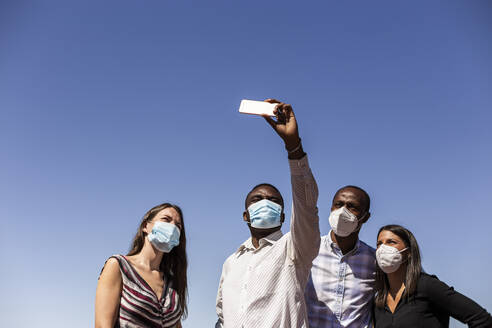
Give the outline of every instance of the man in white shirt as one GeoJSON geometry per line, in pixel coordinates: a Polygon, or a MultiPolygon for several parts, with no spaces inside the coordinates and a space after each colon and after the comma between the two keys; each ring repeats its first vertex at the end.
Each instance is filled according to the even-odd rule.
{"type": "Polygon", "coordinates": [[[317,256],[320,242],[320,236],[317,204],[318,192],[316,183],[309,167],[307,156],[303,151],[295,117],[291,106],[269,98],[268,102],[279,103],[275,112],[277,121],[269,117],[264,117],[283,140],[288,154],[291,176],[293,202],[290,232],[282,235],[281,226],[284,220],[284,206],[282,196],[276,188],[268,184],[262,184],[254,187],[246,197],[244,219],[247,223],[252,236],[242,244],[224,263],[217,298],[216,307],[218,318],[216,327],[232,328],[241,327],[247,328],[300,327],[307,328],[308,324],[304,292],[313,259],[317,256]]]}

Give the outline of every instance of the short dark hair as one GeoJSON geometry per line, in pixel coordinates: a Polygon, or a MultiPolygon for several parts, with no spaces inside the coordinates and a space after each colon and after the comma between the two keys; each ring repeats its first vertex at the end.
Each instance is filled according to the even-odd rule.
{"type": "MultiPolygon", "coordinates": [[[[405,284],[405,289],[403,295],[407,300],[416,292],[418,281],[423,270],[421,263],[421,256],[418,244],[413,234],[407,229],[399,225],[387,225],[380,228],[377,237],[383,231],[389,231],[401,238],[407,248],[408,255],[407,256],[407,266],[404,280],[405,284]]],[[[375,302],[376,307],[380,308],[384,308],[384,307],[389,290],[389,282],[385,273],[376,265],[375,302]]]]}
{"type": "Polygon", "coordinates": [[[245,199],[245,208],[247,208],[247,202],[249,197],[252,193],[252,192],[261,187],[269,187],[273,189],[277,192],[278,192],[281,198],[282,202],[282,204],[284,203],[283,198],[280,191],[274,185],[267,183],[261,183],[256,185],[248,192],[248,193],[245,199]]]}
{"type": "Polygon", "coordinates": [[[363,193],[363,201],[365,204],[365,210],[368,212],[370,209],[370,197],[368,193],[363,189],[360,187],[353,185],[347,185],[337,190],[337,191],[334,196],[333,199],[334,200],[337,194],[342,191],[346,189],[355,189],[363,193]]]}

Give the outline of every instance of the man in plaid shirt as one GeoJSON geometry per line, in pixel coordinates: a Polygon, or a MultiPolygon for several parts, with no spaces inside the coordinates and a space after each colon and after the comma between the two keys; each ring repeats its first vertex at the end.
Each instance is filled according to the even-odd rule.
{"type": "Polygon", "coordinates": [[[376,265],[374,248],[359,240],[358,236],[361,226],[370,218],[370,196],[362,189],[355,186],[345,186],[337,191],[333,199],[329,221],[332,229],[327,235],[322,237],[318,256],[313,262],[311,273],[305,292],[309,323],[310,328],[315,328],[319,327],[328,328],[342,327],[353,328],[369,327],[372,319],[371,307],[374,294],[375,272],[376,265]]]}

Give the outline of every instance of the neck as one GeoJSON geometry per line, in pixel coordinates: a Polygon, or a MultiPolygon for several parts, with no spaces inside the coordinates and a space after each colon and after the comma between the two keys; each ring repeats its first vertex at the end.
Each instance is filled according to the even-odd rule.
{"type": "Polygon", "coordinates": [[[152,270],[160,271],[160,266],[163,256],[163,252],[158,251],[146,238],[144,245],[142,249],[139,253],[135,255],[135,257],[138,263],[152,270]]]}
{"type": "Polygon", "coordinates": [[[342,254],[345,254],[353,250],[358,240],[358,237],[359,231],[356,231],[349,235],[349,236],[345,237],[337,236],[332,229],[330,235],[333,242],[335,242],[342,252],[342,254]]]}
{"type": "Polygon", "coordinates": [[[389,291],[392,295],[396,295],[396,294],[404,285],[406,273],[406,265],[402,264],[397,271],[387,274],[386,275],[388,279],[389,287],[389,291]]]}
{"type": "Polygon", "coordinates": [[[260,229],[249,226],[251,234],[252,243],[255,248],[259,248],[259,240],[266,237],[276,231],[280,230],[281,228],[280,226],[278,227],[267,229],[260,229]]]}

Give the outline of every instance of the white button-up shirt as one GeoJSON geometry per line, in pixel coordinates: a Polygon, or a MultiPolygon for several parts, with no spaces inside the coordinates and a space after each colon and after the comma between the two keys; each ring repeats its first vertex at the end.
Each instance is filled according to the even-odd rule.
{"type": "Polygon", "coordinates": [[[259,249],[255,249],[250,238],[243,243],[235,253],[228,257],[223,266],[217,298],[216,308],[218,317],[216,327],[233,328],[265,328],[308,327],[306,307],[304,297],[304,291],[308,278],[313,259],[317,256],[320,242],[320,236],[317,204],[318,192],[316,183],[309,167],[306,155],[301,160],[289,160],[291,175],[293,201],[291,223],[291,231],[285,235],[279,230],[259,240],[259,249]]]}

